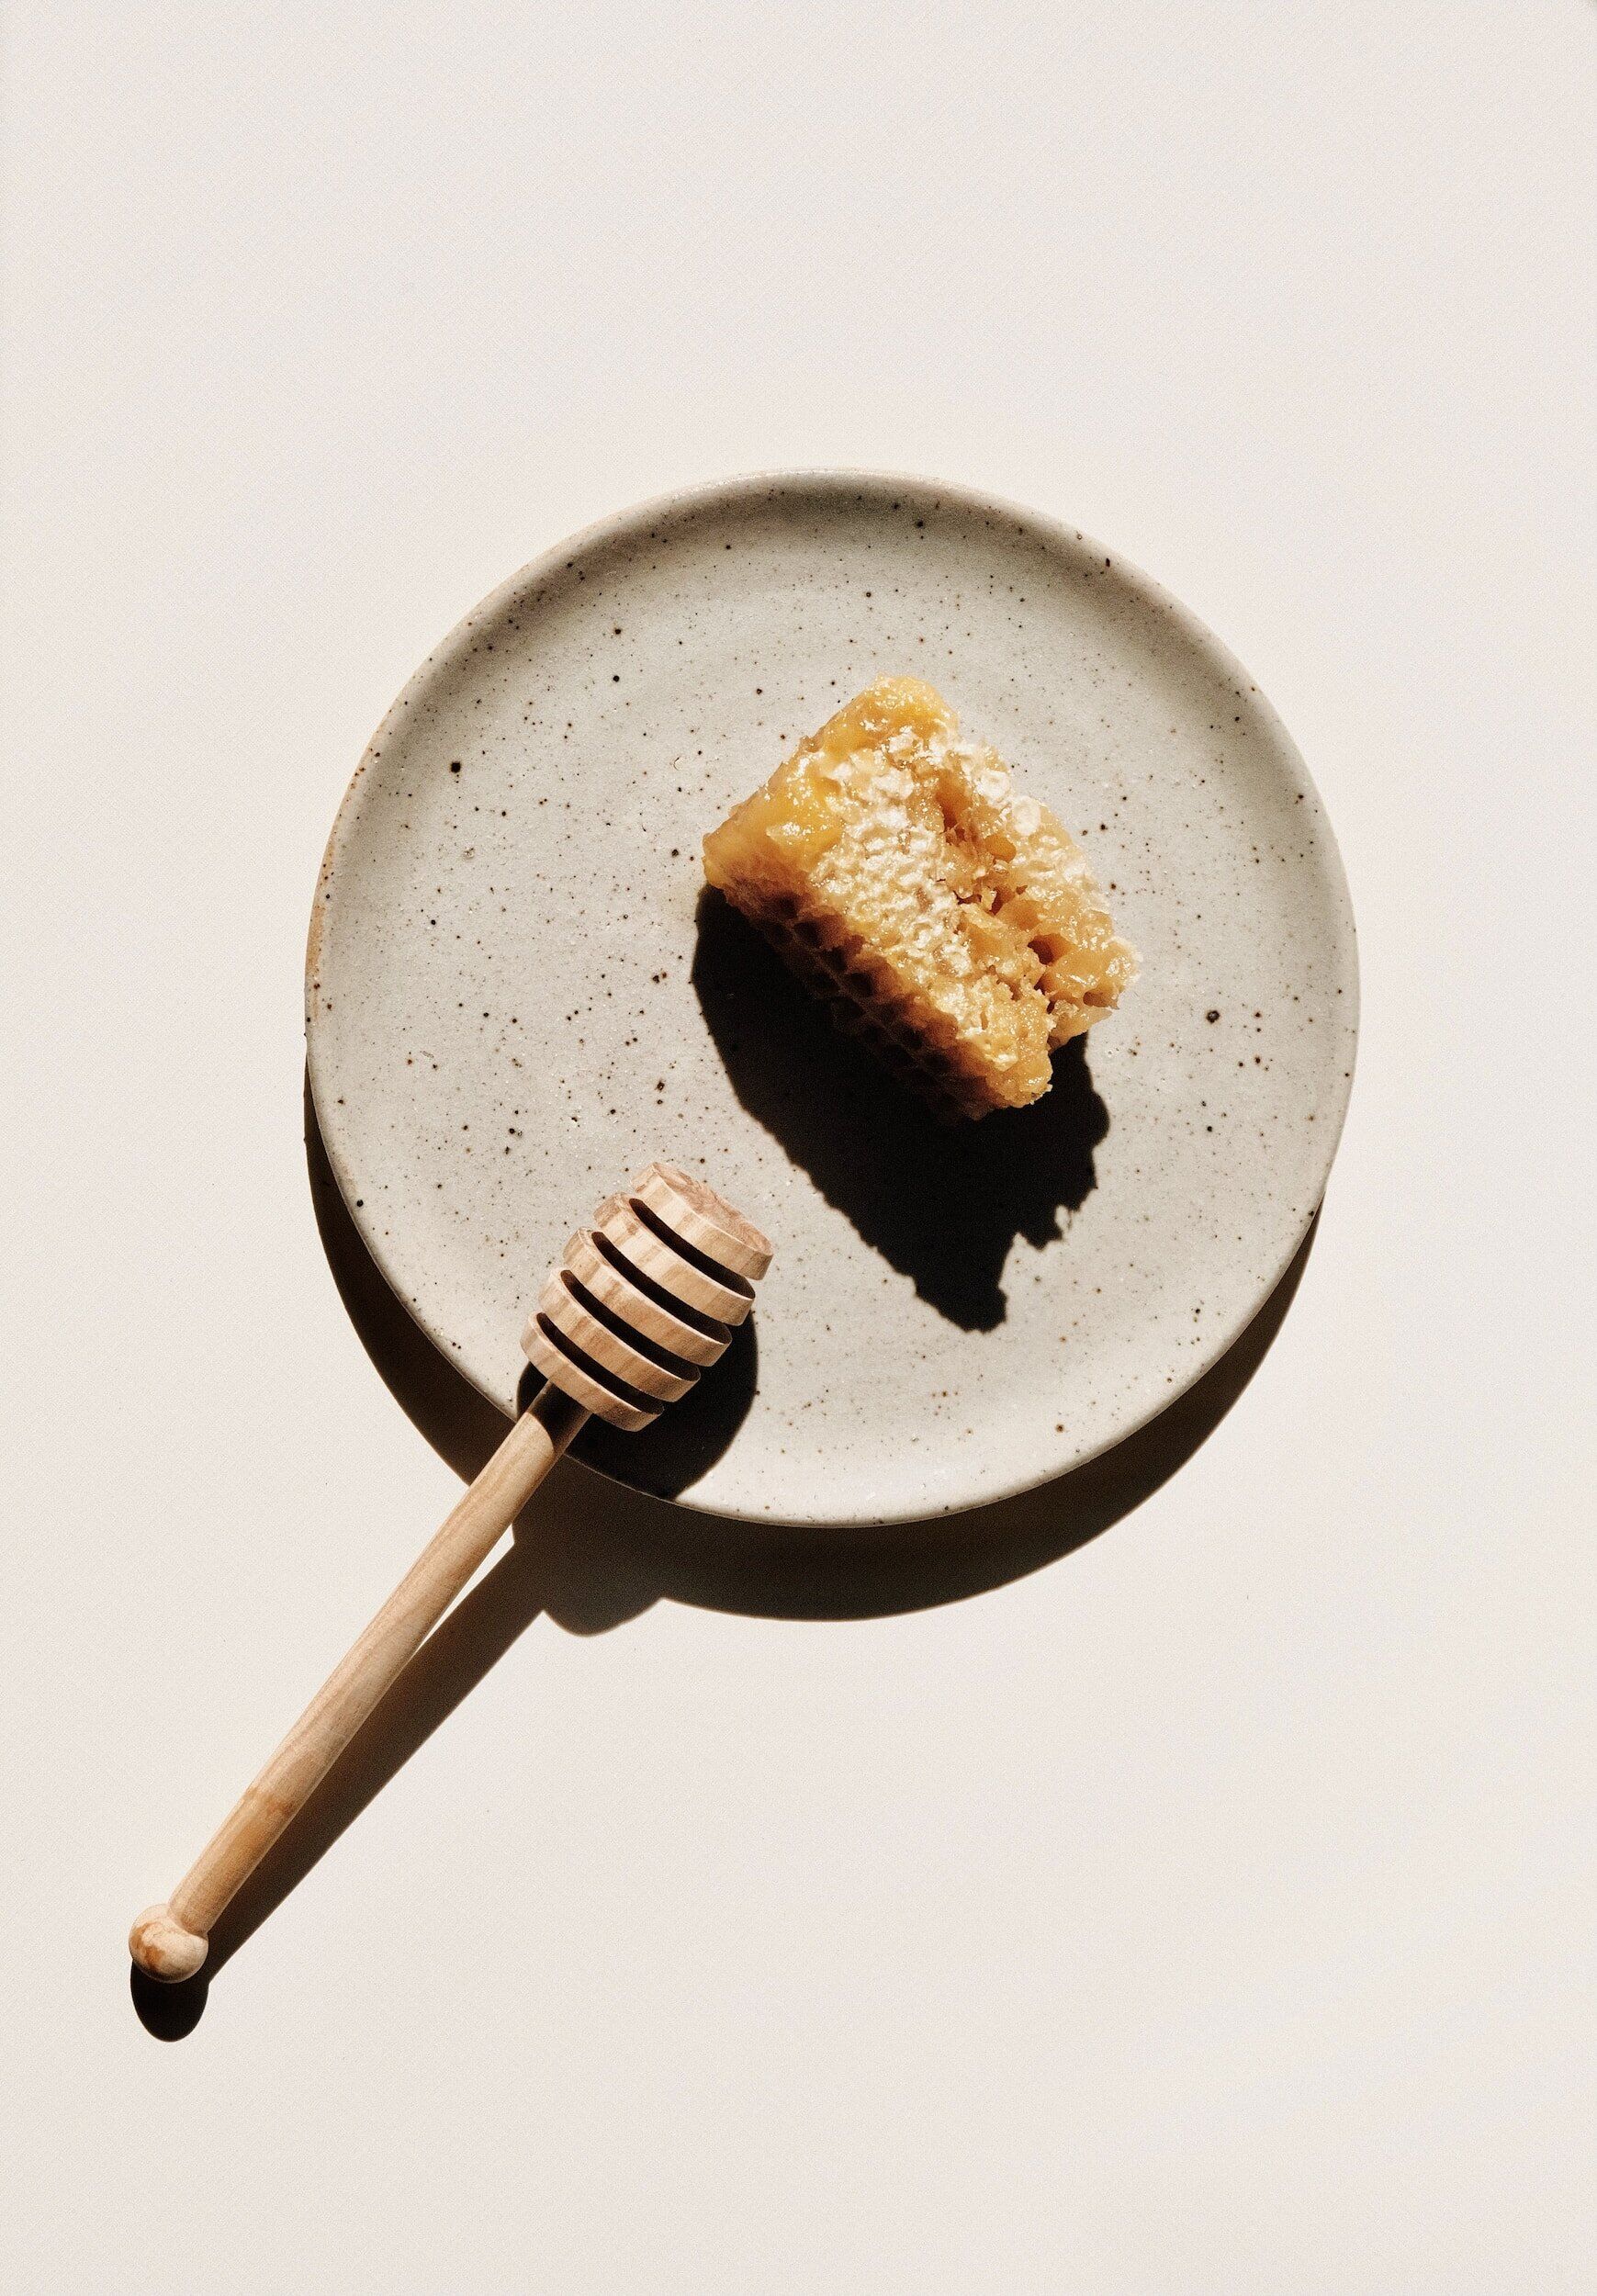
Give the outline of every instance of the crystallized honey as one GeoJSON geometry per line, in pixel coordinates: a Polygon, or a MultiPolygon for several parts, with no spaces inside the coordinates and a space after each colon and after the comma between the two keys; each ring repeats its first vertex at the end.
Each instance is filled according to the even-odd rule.
{"type": "Polygon", "coordinates": [[[1050,1052],[1104,1017],[1136,974],[1136,956],[1116,931],[1081,850],[1047,808],[1013,790],[1008,772],[990,748],[960,741],[957,716],[928,684],[904,678],[876,681],[840,710],[704,841],[705,875],[770,939],[795,972],[838,1002],[837,1018],[866,1038],[945,1114],[972,1117],[1036,1100],[1051,1084],[1050,1052]]]}

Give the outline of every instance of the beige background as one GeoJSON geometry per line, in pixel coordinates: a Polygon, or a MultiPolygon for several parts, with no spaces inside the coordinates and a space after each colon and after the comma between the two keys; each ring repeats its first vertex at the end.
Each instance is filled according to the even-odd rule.
{"type": "MultiPolygon", "coordinates": [[[[1597,11],[1577,0],[1103,6],[9,6],[6,318],[7,1597],[0,1636],[7,1896],[0,2280],[17,2290],[927,2296],[1574,2290],[1591,2273],[1593,1594],[1590,1410],[1592,359],[1597,11]],[[367,1769],[392,1778],[219,1973],[198,2026],[167,2045],[132,2014],[122,1946],[456,1487],[367,1361],[318,1243],[300,1136],[302,927],[326,825],[368,731],[427,646],[501,575],[568,529],[647,492],[744,467],[843,461],[982,483],[1078,521],[1167,582],[1242,655],[1300,742],[1338,827],[1362,929],[1366,1030],[1352,1117],[1316,1244],[1276,1343],[1210,1440],[1137,1512],[1047,1567],[963,1603],[846,1624],[723,1615],[692,1602],[737,1580],[633,1519],[619,1538],[572,1481],[367,1769]]],[[[1066,1498],[983,1566],[980,1523],[951,1559],[768,1557],[740,1582],[755,1608],[868,1607],[972,1587],[1070,1542],[1066,1498]]]]}

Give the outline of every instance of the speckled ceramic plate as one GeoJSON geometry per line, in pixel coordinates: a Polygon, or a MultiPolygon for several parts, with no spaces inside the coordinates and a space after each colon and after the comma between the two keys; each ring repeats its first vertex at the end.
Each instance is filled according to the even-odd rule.
{"type": "Polygon", "coordinates": [[[1194,1380],[1245,1326],[1284,1270],[1322,1196],[1355,1060],[1356,969],[1349,899],[1330,826],[1290,738],[1243,669],[1175,600],[1071,527],[960,489],[853,473],[740,480],[634,509],[540,558],[486,600],[422,666],[377,735],[337,816],[316,899],[307,972],[310,1082],[332,1165],[375,1259],[433,1341],[507,1412],[515,1401],[527,1305],[574,1225],[631,1171],[658,1154],[699,1169],[771,1235],[778,1251],[750,1332],[692,1396],[636,1438],[590,1429],[587,1457],[629,1481],[725,1514],[844,1524],[923,1516],[992,1500],[1058,1474],[1130,1433],[1194,1380]],[[1081,837],[1144,966],[1123,1007],[1058,1059],[1054,1089],[1033,1109],[943,1132],[818,1013],[737,917],[701,893],[700,838],[810,730],[870,678],[900,671],[928,678],[1081,837]]]}

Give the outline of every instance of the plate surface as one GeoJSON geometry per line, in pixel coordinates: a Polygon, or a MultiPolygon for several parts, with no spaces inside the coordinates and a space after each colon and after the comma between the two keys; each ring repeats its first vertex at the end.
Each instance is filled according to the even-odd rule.
{"type": "Polygon", "coordinates": [[[310,1084],[332,1168],[373,1256],[433,1340],[503,1410],[514,1408],[526,1311],[568,1233],[633,1170],[658,1154],[702,1171],[776,1243],[750,1337],[646,1435],[591,1435],[589,1459],[642,1487],[734,1515],[842,1524],[924,1516],[993,1500],[1060,1473],[1128,1435],[1198,1378],[1253,1317],[1289,1260],[1321,1199],[1351,1087],[1358,996],[1352,911],[1332,831],[1290,737],[1237,662],[1159,587],[1073,529],[967,490],[860,473],[746,479],[642,506],[559,547],[496,591],[425,661],[378,731],[338,814],[317,895],[306,969],[310,1084]],[[1144,968],[1120,1009],[1058,1060],[1055,1087],[1036,1108],[943,1132],[821,1017],[737,918],[702,892],[701,837],[831,710],[877,674],[927,677],[1080,837],[1144,968]]]}

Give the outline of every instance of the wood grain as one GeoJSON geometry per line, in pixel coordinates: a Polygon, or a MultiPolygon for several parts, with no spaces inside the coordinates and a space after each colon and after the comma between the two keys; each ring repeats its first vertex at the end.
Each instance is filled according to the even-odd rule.
{"type": "Polygon", "coordinates": [[[166,1903],[149,1908],[133,1925],[129,1942],[134,1960],[155,1978],[181,1981],[203,1966],[210,1930],[244,1880],[287,1826],[433,1628],[468,1583],[590,1412],[634,1432],[649,1424],[665,1404],[689,1391],[752,1304],[751,1277],[763,1273],[771,1253],[761,1234],[706,1187],[670,1165],[656,1164],[638,1176],[626,1195],[601,1207],[602,1244],[592,1230],[580,1232],[545,1286],[523,1345],[547,1383],[253,1780],[166,1903]]]}

